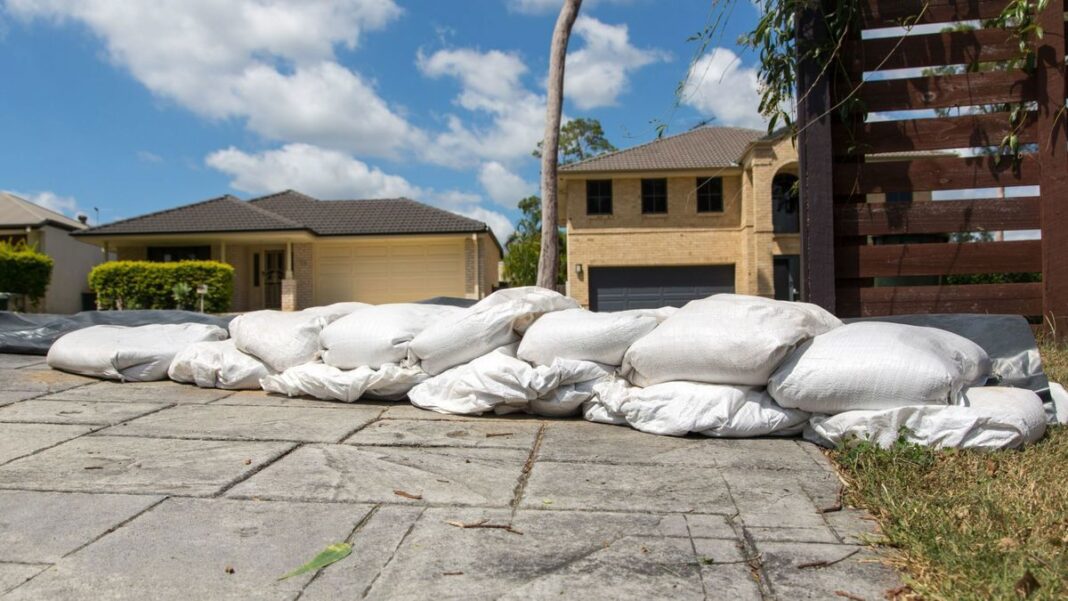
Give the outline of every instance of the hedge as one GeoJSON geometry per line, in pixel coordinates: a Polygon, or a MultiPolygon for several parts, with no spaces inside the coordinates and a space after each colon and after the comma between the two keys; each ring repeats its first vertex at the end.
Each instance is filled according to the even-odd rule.
{"type": "Polygon", "coordinates": [[[234,271],[231,265],[215,261],[185,261],[170,263],[163,263],[144,261],[113,261],[98,265],[89,274],[89,286],[96,293],[98,309],[199,309],[199,297],[195,292],[198,286],[207,284],[208,290],[204,300],[204,311],[209,312],[225,312],[230,310],[234,281],[234,271]]]}
{"type": "Polygon", "coordinates": [[[54,263],[52,258],[40,252],[34,247],[22,242],[12,244],[6,241],[0,241],[0,292],[22,295],[35,304],[44,296],[49,284],[54,263]]]}

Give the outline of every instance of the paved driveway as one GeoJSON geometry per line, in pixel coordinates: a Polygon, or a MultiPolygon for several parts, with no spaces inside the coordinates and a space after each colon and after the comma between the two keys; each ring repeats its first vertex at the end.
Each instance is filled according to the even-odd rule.
{"type": "Polygon", "coordinates": [[[97,381],[48,370],[39,357],[0,356],[0,593],[4,599],[516,599],[804,599],[883,598],[884,590],[898,586],[896,576],[856,542],[873,527],[858,511],[828,511],[837,504],[838,479],[817,449],[807,443],[782,439],[724,440],[661,437],[583,421],[442,416],[399,403],[344,404],[201,389],[169,383],[122,384],[97,381]],[[352,555],[321,571],[279,581],[277,577],[309,560],[329,544],[342,541],[353,543],[352,555]]]}

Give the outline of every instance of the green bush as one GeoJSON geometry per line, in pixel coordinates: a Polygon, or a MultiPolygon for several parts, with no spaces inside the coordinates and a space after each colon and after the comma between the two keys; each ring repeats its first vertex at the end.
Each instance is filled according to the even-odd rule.
{"type": "Polygon", "coordinates": [[[224,312],[230,309],[234,283],[234,271],[231,265],[215,261],[184,261],[172,263],[162,263],[143,261],[114,261],[104,263],[94,268],[89,275],[89,286],[96,294],[99,309],[152,309],[199,308],[199,296],[194,292],[199,285],[208,285],[208,291],[204,299],[204,311],[209,312],[224,312]]]}
{"type": "Polygon", "coordinates": [[[44,296],[50,281],[53,265],[53,259],[23,241],[15,244],[0,240],[0,292],[22,295],[35,305],[44,296]]]}

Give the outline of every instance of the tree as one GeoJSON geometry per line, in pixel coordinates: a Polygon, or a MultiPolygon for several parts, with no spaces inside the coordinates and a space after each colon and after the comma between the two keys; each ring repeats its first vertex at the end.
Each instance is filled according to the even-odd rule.
{"type": "MultiPolygon", "coordinates": [[[[506,244],[508,251],[503,260],[506,278],[511,284],[524,286],[536,284],[538,263],[541,244],[542,211],[540,197],[530,196],[520,201],[519,206],[522,214],[515,231],[509,238],[506,244]]],[[[556,284],[563,284],[566,280],[566,240],[557,228],[560,247],[556,284]]]]}
{"type": "MultiPolygon", "coordinates": [[[[561,164],[567,164],[588,159],[603,153],[616,151],[618,149],[605,138],[601,123],[595,118],[576,118],[564,124],[560,129],[559,142],[559,155],[558,159],[561,164]]],[[[537,148],[532,152],[533,156],[541,158],[542,143],[539,141],[537,148]]]]}
{"type": "MultiPolygon", "coordinates": [[[[545,129],[541,164],[542,231],[557,231],[557,172],[566,52],[571,31],[583,0],[565,0],[554,28],[551,44],[549,73],[547,81],[547,102],[545,129]]],[[[558,278],[560,250],[559,236],[541,236],[537,278],[537,286],[553,289],[558,278]]]]}

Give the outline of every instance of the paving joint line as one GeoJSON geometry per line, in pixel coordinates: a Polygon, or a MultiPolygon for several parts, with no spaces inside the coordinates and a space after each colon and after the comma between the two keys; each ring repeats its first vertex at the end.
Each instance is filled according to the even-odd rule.
{"type": "Polygon", "coordinates": [[[734,532],[737,543],[761,598],[766,601],[772,601],[776,599],[775,595],[763,563],[763,557],[747,529],[741,517],[737,501],[728,480],[720,474],[730,500],[735,509],[735,513],[726,519],[734,532]],[[753,561],[759,562],[754,566],[753,561]]]}
{"type": "MultiPolygon", "coordinates": [[[[360,530],[376,515],[382,504],[376,504],[356,523],[344,540],[351,546],[360,530]]],[[[310,587],[329,566],[329,564],[316,570],[310,579],[303,585],[298,593],[293,599],[293,601],[299,601],[308,587],[310,587]]]]}
{"type": "Polygon", "coordinates": [[[240,474],[232,479],[228,482],[223,484],[221,488],[209,497],[211,498],[219,498],[238,485],[254,476],[270,466],[278,462],[299,448],[304,447],[303,443],[294,444],[294,445],[258,466],[251,469],[246,473],[240,474]]]}
{"type": "Polygon", "coordinates": [[[335,441],[334,444],[344,444],[344,441],[373,424],[379,421],[384,413],[389,409],[384,407],[375,417],[367,422],[356,427],[335,441]]]}
{"type": "Polygon", "coordinates": [[[426,513],[426,508],[424,507],[408,527],[401,537],[385,562],[379,567],[374,576],[362,592],[361,599],[366,599],[382,574],[391,563],[406,540],[417,525],[426,513]]]}
{"type": "Polygon", "coordinates": [[[521,501],[531,473],[538,456],[544,437],[546,426],[543,425],[539,427],[530,451],[521,471],[518,481],[514,490],[510,506],[512,510],[510,518],[510,522],[514,519],[515,513],[521,501]]]}

